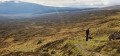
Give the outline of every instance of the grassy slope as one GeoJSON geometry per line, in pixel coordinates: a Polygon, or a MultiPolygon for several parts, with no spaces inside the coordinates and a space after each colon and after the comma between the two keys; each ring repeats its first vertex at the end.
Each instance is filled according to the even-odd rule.
{"type": "MultiPolygon", "coordinates": [[[[101,55],[110,56],[117,55],[119,56],[120,49],[120,42],[118,41],[108,41],[108,35],[116,31],[120,31],[120,15],[119,11],[112,11],[104,12],[99,11],[101,12],[92,12],[84,13],[80,14],[76,12],[76,14],[72,13],[76,16],[71,17],[71,15],[65,15],[69,17],[65,19],[61,19],[62,22],[59,22],[59,19],[54,19],[56,16],[51,17],[49,18],[54,18],[50,20],[48,19],[36,19],[36,22],[34,19],[24,20],[14,20],[10,22],[7,22],[10,24],[4,24],[4,26],[1,22],[2,28],[1,26],[0,31],[3,33],[0,33],[1,39],[0,55],[7,55],[5,54],[12,55],[22,55],[22,56],[27,54],[27,52],[30,52],[34,54],[30,54],[30,55],[34,55],[35,52],[37,56],[38,53],[38,55],[42,53],[47,53],[51,54],[52,51],[54,51],[57,53],[51,55],[62,56],[70,56],[68,55],[74,56],[78,54],[80,54],[84,56],[89,55],[97,56],[101,54],[101,55]],[[93,39],[92,39],[87,42],[85,40],[85,30],[88,28],[90,28],[91,37],[93,37],[93,39]],[[41,41],[42,42],[38,44],[39,41],[41,41]],[[84,48],[85,49],[80,48],[80,46],[84,48]],[[22,53],[17,53],[17,52],[21,52],[22,53]],[[88,16],[83,16],[86,15],[88,16]],[[11,53],[12,52],[14,53],[11,53]]],[[[61,17],[64,18],[64,17],[65,16],[61,17]]],[[[63,13],[62,15],[64,15],[63,13]]]]}

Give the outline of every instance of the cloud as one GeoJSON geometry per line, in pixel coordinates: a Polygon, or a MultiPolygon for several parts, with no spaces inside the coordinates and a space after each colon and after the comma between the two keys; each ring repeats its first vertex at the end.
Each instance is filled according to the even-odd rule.
{"type": "Polygon", "coordinates": [[[21,1],[35,3],[49,6],[65,7],[79,7],[77,8],[86,7],[102,7],[116,5],[120,5],[120,1],[118,0],[0,0],[0,1],[4,2],[5,1],[21,1]]]}

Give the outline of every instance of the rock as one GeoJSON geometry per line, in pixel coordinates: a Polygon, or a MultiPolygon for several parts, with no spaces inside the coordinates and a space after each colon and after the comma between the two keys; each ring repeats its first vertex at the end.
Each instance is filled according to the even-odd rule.
{"type": "Polygon", "coordinates": [[[115,32],[111,34],[110,33],[109,40],[116,40],[120,39],[120,31],[116,32],[115,32]]]}
{"type": "Polygon", "coordinates": [[[57,52],[53,51],[52,50],[51,54],[55,54],[57,52]]]}
{"type": "Polygon", "coordinates": [[[44,50],[42,51],[44,52],[48,52],[50,50],[46,49],[44,50]]]}
{"type": "Polygon", "coordinates": [[[39,40],[37,44],[41,44],[43,42],[39,40]]]}

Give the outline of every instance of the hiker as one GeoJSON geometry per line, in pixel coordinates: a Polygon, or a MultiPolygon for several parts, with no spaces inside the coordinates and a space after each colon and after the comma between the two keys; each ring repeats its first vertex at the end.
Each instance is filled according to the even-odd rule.
{"type": "Polygon", "coordinates": [[[89,35],[89,29],[87,29],[86,32],[86,41],[88,41],[89,35]]]}

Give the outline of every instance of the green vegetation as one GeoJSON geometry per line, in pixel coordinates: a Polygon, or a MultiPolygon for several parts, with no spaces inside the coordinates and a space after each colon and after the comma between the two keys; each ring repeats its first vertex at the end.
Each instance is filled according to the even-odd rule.
{"type": "Polygon", "coordinates": [[[79,12],[79,11],[74,12],[70,12],[60,13],[61,17],[56,14],[52,14],[44,15],[40,17],[33,18],[27,19],[10,19],[4,20],[4,19],[0,21],[0,55],[4,55],[7,56],[11,55],[14,56],[19,55],[24,56],[29,55],[33,56],[37,55],[46,56],[44,55],[53,56],[74,56],[78,55],[87,56],[87,55],[94,56],[119,56],[120,50],[120,41],[118,40],[109,41],[109,36],[110,34],[120,30],[120,15],[119,10],[105,10],[101,11],[83,11],[79,12]],[[85,40],[85,30],[88,28],[90,28],[90,37],[91,37],[94,39],[90,39],[87,43],[85,40]]]}

